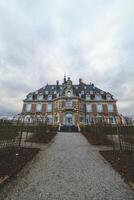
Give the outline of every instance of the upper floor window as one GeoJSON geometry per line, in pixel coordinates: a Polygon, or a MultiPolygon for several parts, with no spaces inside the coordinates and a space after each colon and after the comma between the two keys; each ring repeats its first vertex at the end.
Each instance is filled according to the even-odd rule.
{"type": "Polygon", "coordinates": [[[54,86],[52,86],[52,89],[54,89],[54,86]]]}
{"type": "Polygon", "coordinates": [[[66,100],[66,107],[72,107],[72,100],[68,100],[70,99],[66,100]]]}
{"type": "Polygon", "coordinates": [[[40,101],[43,100],[43,95],[38,95],[37,99],[40,101]]]}
{"type": "Polygon", "coordinates": [[[52,103],[47,103],[46,110],[48,112],[52,112],[52,103]]]}
{"type": "Polygon", "coordinates": [[[109,94],[107,94],[106,97],[107,100],[111,100],[111,95],[109,94]]]}
{"type": "Polygon", "coordinates": [[[109,112],[113,112],[113,104],[108,104],[108,110],[109,112]]]}
{"type": "Polygon", "coordinates": [[[91,89],[90,94],[93,94],[93,91],[91,89]]]}
{"type": "Polygon", "coordinates": [[[84,95],[84,91],[81,91],[81,94],[84,95]]]}
{"type": "Polygon", "coordinates": [[[54,95],[55,94],[58,92],[54,91],[54,95]]]}
{"type": "Polygon", "coordinates": [[[26,106],[26,112],[31,112],[32,104],[30,103],[29,102],[26,106]]]}
{"type": "Polygon", "coordinates": [[[95,96],[96,100],[101,100],[101,95],[100,94],[96,94],[95,96]]]}
{"type": "Polygon", "coordinates": [[[88,93],[86,96],[86,100],[91,100],[91,97],[88,93]]]}
{"type": "Polygon", "coordinates": [[[42,108],[42,103],[37,103],[36,108],[36,112],[41,112],[42,108]]]}
{"type": "Polygon", "coordinates": [[[29,100],[33,100],[33,95],[30,95],[26,98],[29,100]]]}
{"type": "Polygon", "coordinates": [[[46,96],[48,93],[48,91],[45,91],[46,96]]]}
{"type": "Polygon", "coordinates": [[[52,100],[52,95],[48,95],[47,101],[48,100],[52,100]]]}
{"type": "Polygon", "coordinates": [[[67,93],[68,98],[69,97],[71,97],[71,92],[69,90],[67,93]]]}
{"type": "Polygon", "coordinates": [[[85,91],[87,88],[85,85],[84,87],[85,91]]]}
{"type": "Polygon", "coordinates": [[[86,106],[87,113],[88,112],[92,112],[92,104],[91,103],[87,103],[86,106]]]}
{"type": "Polygon", "coordinates": [[[102,112],[103,111],[103,107],[102,104],[97,104],[97,110],[98,112],[102,112]]]}

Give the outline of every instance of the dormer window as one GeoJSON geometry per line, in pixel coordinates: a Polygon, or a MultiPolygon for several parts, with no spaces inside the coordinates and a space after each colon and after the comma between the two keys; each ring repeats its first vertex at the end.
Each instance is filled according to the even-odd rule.
{"type": "Polygon", "coordinates": [[[47,101],[48,100],[52,100],[52,95],[48,95],[47,101]]]}
{"type": "Polygon", "coordinates": [[[86,96],[86,100],[91,100],[91,97],[88,93],[86,96]]]}
{"type": "Polygon", "coordinates": [[[95,96],[96,100],[101,100],[101,95],[100,94],[96,94],[95,96]]]}
{"type": "Polygon", "coordinates": [[[81,94],[84,95],[84,91],[81,91],[81,94]]]}
{"type": "Polygon", "coordinates": [[[107,94],[106,97],[107,100],[111,100],[111,95],[109,94],[107,94]]]}
{"type": "Polygon", "coordinates": [[[26,98],[29,100],[33,100],[33,95],[30,95],[26,98]]]}
{"type": "Polygon", "coordinates": [[[43,99],[43,95],[41,94],[39,95],[38,95],[37,99],[40,101],[44,100],[43,99]]]}
{"type": "Polygon", "coordinates": [[[71,92],[69,90],[67,93],[68,98],[69,97],[71,97],[71,92]]]}

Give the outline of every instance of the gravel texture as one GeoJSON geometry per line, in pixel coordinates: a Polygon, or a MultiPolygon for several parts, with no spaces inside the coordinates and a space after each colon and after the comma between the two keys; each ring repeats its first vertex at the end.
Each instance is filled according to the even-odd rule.
{"type": "Polygon", "coordinates": [[[0,200],[130,200],[134,199],[134,193],[129,187],[123,180],[118,173],[113,170],[113,169],[104,159],[99,153],[97,147],[90,145],[84,137],[79,133],[58,133],[51,143],[48,145],[41,145],[41,150],[37,156],[25,167],[25,169],[20,172],[19,176],[4,187],[0,195],[0,200]]]}

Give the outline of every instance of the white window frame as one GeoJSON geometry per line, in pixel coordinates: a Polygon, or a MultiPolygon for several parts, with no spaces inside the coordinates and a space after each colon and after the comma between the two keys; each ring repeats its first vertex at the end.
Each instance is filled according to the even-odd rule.
{"type": "Polygon", "coordinates": [[[26,112],[31,112],[32,108],[32,103],[27,103],[26,106],[26,112]]]}
{"type": "Polygon", "coordinates": [[[86,111],[88,112],[92,112],[92,104],[90,103],[86,103],[86,111]]]}
{"type": "Polygon", "coordinates": [[[114,104],[110,103],[108,105],[108,112],[113,112],[113,105],[114,104]]]}
{"type": "Polygon", "coordinates": [[[101,100],[102,98],[100,94],[96,94],[95,97],[96,100],[101,100]]]}
{"type": "Polygon", "coordinates": [[[46,112],[52,112],[52,103],[47,102],[46,107],[46,112]]]}
{"type": "Polygon", "coordinates": [[[100,103],[98,103],[97,106],[97,112],[103,112],[103,105],[100,103]]]}
{"type": "Polygon", "coordinates": [[[39,94],[37,97],[38,102],[39,101],[42,101],[43,99],[43,94],[39,94]]]}
{"type": "Polygon", "coordinates": [[[36,105],[36,112],[41,112],[42,110],[42,103],[38,102],[36,105]]]}

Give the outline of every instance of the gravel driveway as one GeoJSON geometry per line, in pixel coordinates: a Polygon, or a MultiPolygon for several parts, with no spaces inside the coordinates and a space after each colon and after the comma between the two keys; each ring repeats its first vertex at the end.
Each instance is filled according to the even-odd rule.
{"type": "Polygon", "coordinates": [[[3,191],[0,195],[0,199],[9,200],[127,200],[134,199],[134,194],[132,190],[125,184],[121,178],[112,168],[101,156],[98,152],[97,147],[90,145],[83,136],[79,133],[58,133],[57,135],[49,145],[41,145],[41,150],[37,156],[20,173],[18,177],[10,183],[4,187],[3,191]]]}

